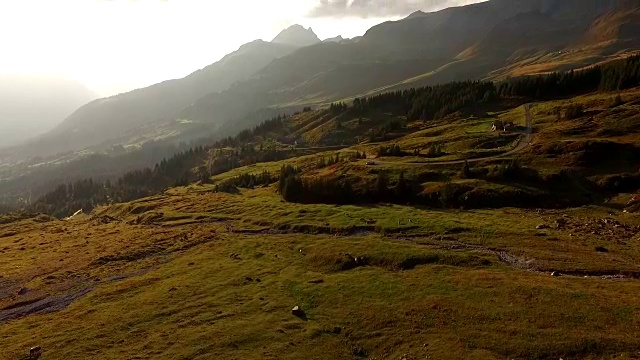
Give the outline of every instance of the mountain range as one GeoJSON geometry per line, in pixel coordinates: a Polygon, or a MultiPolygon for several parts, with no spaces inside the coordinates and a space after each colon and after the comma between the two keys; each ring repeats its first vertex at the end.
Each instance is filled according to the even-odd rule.
{"type": "Polygon", "coordinates": [[[386,91],[466,79],[494,79],[582,67],[632,52],[640,48],[640,0],[491,0],[486,2],[429,13],[417,12],[402,20],[386,22],[372,28],[358,41],[344,41],[338,38],[323,42],[310,30],[296,24],[285,30],[270,42],[258,40],[244,45],[218,62],[181,79],[168,81],[143,89],[91,102],[79,109],[49,133],[31,142],[21,153],[31,156],[81,149],[102,144],[133,144],[156,139],[189,140],[206,134],[221,137],[255,125],[269,114],[292,112],[308,106],[315,107],[386,91]]]}

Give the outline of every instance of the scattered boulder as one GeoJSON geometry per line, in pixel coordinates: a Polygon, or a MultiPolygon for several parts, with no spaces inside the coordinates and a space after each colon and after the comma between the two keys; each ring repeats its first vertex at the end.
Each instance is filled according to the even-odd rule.
{"type": "Polygon", "coordinates": [[[363,266],[367,265],[367,262],[365,257],[356,257],[355,256],[354,261],[357,266],[363,266]]]}
{"type": "Polygon", "coordinates": [[[297,317],[304,317],[305,313],[304,312],[300,306],[294,306],[292,310],[291,311],[292,315],[293,315],[297,317]]]}
{"type": "Polygon", "coordinates": [[[324,280],[322,279],[313,279],[315,280],[310,280],[309,283],[312,284],[319,284],[324,283],[324,280]]]}
{"type": "Polygon", "coordinates": [[[42,348],[39,346],[35,347],[32,347],[30,350],[29,360],[36,360],[40,358],[42,354],[42,348]]]}
{"type": "Polygon", "coordinates": [[[25,287],[22,287],[18,290],[17,295],[25,295],[30,292],[30,289],[29,289],[25,287]]]}
{"type": "Polygon", "coordinates": [[[536,227],[537,230],[549,229],[550,227],[550,226],[545,224],[541,224],[536,227]]]}
{"type": "Polygon", "coordinates": [[[556,271],[554,271],[550,274],[552,275],[550,276],[557,277],[561,276],[560,272],[556,271]]]}
{"type": "Polygon", "coordinates": [[[600,252],[604,253],[608,252],[608,249],[602,246],[598,246],[594,249],[598,252],[600,252]]]}
{"type": "Polygon", "coordinates": [[[568,222],[567,219],[563,218],[558,218],[556,221],[556,227],[560,228],[566,226],[568,222]]]}

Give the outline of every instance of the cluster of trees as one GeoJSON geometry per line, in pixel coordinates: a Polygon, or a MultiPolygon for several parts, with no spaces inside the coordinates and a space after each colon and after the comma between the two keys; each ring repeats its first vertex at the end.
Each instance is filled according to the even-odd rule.
{"type": "Polygon", "coordinates": [[[279,115],[263,122],[251,129],[246,129],[241,131],[234,137],[229,137],[215,142],[208,148],[214,148],[237,147],[245,145],[249,142],[262,138],[271,133],[280,133],[286,129],[285,121],[288,117],[283,115],[279,115]]]}
{"type": "Polygon", "coordinates": [[[336,152],[335,156],[331,156],[327,158],[326,157],[322,157],[318,159],[318,161],[317,168],[320,169],[337,164],[340,162],[340,154],[336,152]]]}
{"type": "Polygon", "coordinates": [[[351,106],[341,103],[331,104],[330,111],[335,115],[346,113],[351,116],[361,116],[372,110],[382,110],[406,116],[411,119],[418,119],[425,120],[442,118],[454,113],[469,105],[480,102],[490,102],[496,98],[496,88],[492,82],[484,81],[463,81],[434,86],[429,86],[385,93],[365,98],[356,98],[351,106]]]}
{"type": "Polygon", "coordinates": [[[579,118],[583,115],[584,111],[584,106],[581,104],[570,104],[565,110],[565,118],[570,120],[579,118]]]}
{"type": "MultiPolygon", "coordinates": [[[[335,156],[326,157],[322,157],[318,158],[318,162],[316,168],[321,169],[337,164],[341,161],[340,153],[336,153],[335,156]]],[[[359,151],[348,153],[347,158],[348,160],[353,161],[368,158],[365,152],[360,153],[359,151]]]]}
{"type": "Polygon", "coordinates": [[[259,174],[255,174],[245,173],[233,178],[227,180],[215,186],[215,191],[226,192],[235,192],[239,188],[243,188],[252,189],[258,186],[264,186],[269,185],[273,183],[277,180],[273,175],[265,170],[259,174]]]}
{"type": "Polygon", "coordinates": [[[599,88],[600,90],[609,91],[623,90],[637,86],[640,84],[640,55],[636,55],[626,59],[607,64],[601,67],[601,78],[599,88]]]}
{"type": "Polygon", "coordinates": [[[631,88],[640,84],[640,56],[633,56],[628,58],[615,61],[602,65],[578,71],[555,72],[549,74],[534,76],[526,76],[505,81],[497,85],[497,92],[499,96],[504,97],[518,96],[541,100],[551,99],[596,91],[613,91],[631,88]]]}
{"type": "Polygon", "coordinates": [[[278,191],[285,201],[300,203],[347,204],[362,203],[389,202],[403,203],[415,196],[419,192],[417,182],[405,179],[404,172],[400,174],[395,184],[391,186],[388,175],[384,172],[380,172],[374,181],[356,181],[356,179],[345,177],[302,177],[298,168],[287,165],[282,167],[279,180],[278,191]]]}
{"type": "Polygon", "coordinates": [[[507,80],[497,84],[487,81],[463,81],[434,86],[429,86],[385,93],[365,98],[355,98],[351,106],[341,102],[330,105],[331,113],[337,115],[361,116],[372,110],[387,111],[414,119],[426,120],[443,118],[475,103],[488,103],[500,98],[523,97],[540,100],[551,99],[595,91],[610,91],[621,90],[640,85],[640,55],[577,71],[567,71],[535,76],[526,76],[507,80]]]}
{"type": "Polygon", "coordinates": [[[436,157],[440,157],[446,154],[443,149],[443,145],[439,144],[433,144],[428,147],[425,155],[422,155],[420,149],[415,149],[411,152],[403,151],[399,145],[396,144],[391,146],[381,146],[378,148],[377,155],[379,157],[401,157],[408,156],[412,155],[417,157],[424,156],[432,158],[436,157]]]}
{"type": "Polygon", "coordinates": [[[346,103],[342,102],[337,102],[339,103],[334,103],[330,104],[329,110],[330,112],[331,113],[335,115],[339,115],[343,113],[348,110],[349,106],[346,103]]]}
{"type": "Polygon", "coordinates": [[[410,154],[409,153],[402,151],[399,145],[395,144],[396,145],[388,146],[380,146],[378,149],[377,156],[380,157],[386,157],[384,156],[393,157],[400,157],[407,156],[410,154]]]}
{"type": "Polygon", "coordinates": [[[204,183],[208,183],[210,177],[240,167],[265,162],[278,161],[286,159],[294,155],[296,153],[292,150],[264,149],[256,149],[254,145],[243,145],[236,149],[209,149],[206,159],[202,160],[203,165],[198,168],[198,179],[204,183]]]}
{"type": "Polygon", "coordinates": [[[33,210],[36,212],[48,213],[52,215],[61,217],[71,214],[78,210],[88,210],[93,209],[96,205],[106,203],[110,201],[111,185],[109,182],[95,182],[91,179],[77,181],[64,185],[60,185],[53,190],[42,197],[38,202],[33,205],[33,210]]]}
{"type": "Polygon", "coordinates": [[[163,160],[152,169],[148,168],[128,172],[114,182],[109,180],[101,181],[95,181],[91,178],[64,185],[60,185],[40,198],[29,207],[31,211],[46,213],[56,216],[64,216],[81,209],[89,211],[98,205],[113,202],[125,202],[156,194],[171,186],[181,186],[196,180],[196,176],[191,169],[199,165],[206,152],[203,147],[197,147],[178,153],[168,159],[163,160]]]}
{"type": "Polygon", "coordinates": [[[41,197],[54,190],[61,184],[73,183],[79,180],[91,178],[95,181],[114,181],[119,177],[128,172],[147,167],[152,167],[161,160],[179,152],[187,150],[196,145],[186,143],[174,144],[162,141],[149,142],[136,149],[126,149],[121,146],[108,149],[105,153],[77,156],[72,153],[65,154],[49,158],[34,158],[29,161],[0,169],[0,175],[4,180],[0,182],[0,204],[5,212],[21,210],[28,206],[41,197]]]}
{"type": "Polygon", "coordinates": [[[389,137],[388,135],[393,134],[395,138],[399,135],[399,131],[403,129],[406,126],[400,120],[394,119],[386,121],[383,125],[373,129],[371,129],[369,136],[369,141],[372,142],[386,141],[389,137]]]}
{"type": "Polygon", "coordinates": [[[257,186],[264,185],[269,185],[275,181],[274,177],[268,172],[266,170],[259,174],[242,174],[237,177],[233,179],[234,184],[236,187],[247,188],[253,188],[257,186]]]}
{"type": "MultiPolygon", "coordinates": [[[[97,205],[115,202],[126,202],[156,194],[174,186],[184,186],[197,181],[209,182],[210,177],[239,167],[262,162],[283,160],[294,155],[293,151],[280,151],[276,149],[258,150],[251,141],[259,140],[268,133],[275,132],[284,127],[284,116],[278,116],[264,122],[253,129],[241,132],[236,137],[223,139],[208,147],[196,146],[178,153],[167,159],[163,159],[152,168],[129,171],[114,181],[86,179],[73,184],[61,185],[39,197],[37,201],[27,207],[29,211],[41,212],[60,217],[68,215],[80,209],[90,211],[97,205]]],[[[253,180],[255,185],[264,183],[262,178],[253,180]]]]}
{"type": "MultiPolygon", "coordinates": [[[[587,180],[569,172],[545,176],[541,176],[536,170],[520,166],[517,161],[508,161],[496,166],[480,168],[471,168],[468,163],[463,164],[459,177],[469,179],[481,179],[500,183],[509,182],[526,184],[533,188],[540,189],[535,191],[522,190],[517,187],[504,189],[498,188],[478,188],[465,184],[446,181],[438,190],[425,192],[418,177],[407,179],[402,171],[393,182],[385,171],[380,171],[374,179],[366,179],[343,176],[325,177],[315,177],[303,176],[297,168],[285,165],[281,170],[278,191],[285,201],[309,204],[332,204],[387,203],[404,204],[408,203],[434,207],[455,208],[479,208],[513,206],[536,207],[582,205],[591,201],[580,190],[576,191],[576,183],[587,180]],[[556,193],[563,193],[563,197],[557,198],[556,193]]],[[[637,180],[629,179],[629,185],[637,184],[637,180]]],[[[583,186],[589,187],[586,182],[583,186]]]]}
{"type": "Polygon", "coordinates": [[[442,157],[442,156],[446,155],[446,154],[443,149],[443,145],[441,144],[433,144],[428,147],[426,154],[427,157],[432,158],[442,157]]]}
{"type": "Polygon", "coordinates": [[[500,97],[524,97],[541,100],[550,99],[588,92],[598,89],[600,81],[600,69],[596,67],[582,71],[556,72],[554,73],[536,76],[526,76],[508,80],[497,85],[497,91],[500,97]]]}

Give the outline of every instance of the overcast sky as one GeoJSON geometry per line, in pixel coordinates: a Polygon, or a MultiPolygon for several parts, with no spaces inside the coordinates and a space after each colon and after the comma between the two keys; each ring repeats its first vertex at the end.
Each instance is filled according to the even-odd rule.
{"type": "Polygon", "coordinates": [[[79,80],[101,95],[108,95],[152,84],[167,79],[182,77],[217,60],[247,42],[257,39],[271,40],[280,30],[296,23],[312,28],[321,39],[337,36],[352,37],[364,34],[367,29],[383,21],[401,18],[416,10],[432,11],[450,6],[478,2],[478,0],[50,0],[0,0],[0,74],[56,75],[79,80]]]}

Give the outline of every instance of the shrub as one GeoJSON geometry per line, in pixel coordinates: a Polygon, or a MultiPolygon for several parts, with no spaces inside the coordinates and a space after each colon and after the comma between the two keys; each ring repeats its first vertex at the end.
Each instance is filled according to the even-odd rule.
{"type": "Polygon", "coordinates": [[[471,170],[467,161],[465,161],[462,168],[460,175],[460,177],[464,179],[468,179],[473,177],[473,174],[471,170]]]}
{"type": "Polygon", "coordinates": [[[436,145],[431,145],[427,150],[426,156],[430,158],[440,157],[444,155],[446,153],[444,153],[442,145],[438,144],[434,144],[436,145]]]}
{"type": "Polygon", "coordinates": [[[573,104],[568,106],[565,110],[565,118],[569,120],[580,118],[584,113],[584,106],[581,104],[573,104]]]}
{"type": "Polygon", "coordinates": [[[383,146],[379,147],[377,156],[380,157],[389,156],[396,157],[400,157],[409,155],[409,154],[401,150],[400,146],[396,144],[397,145],[389,146],[391,147],[383,146]]]}
{"type": "Polygon", "coordinates": [[[611,108],[617,107],[623,104],[624,103],[620,94],[619,93],[616,97],[611,100],[610,105],[611,108]]]}

